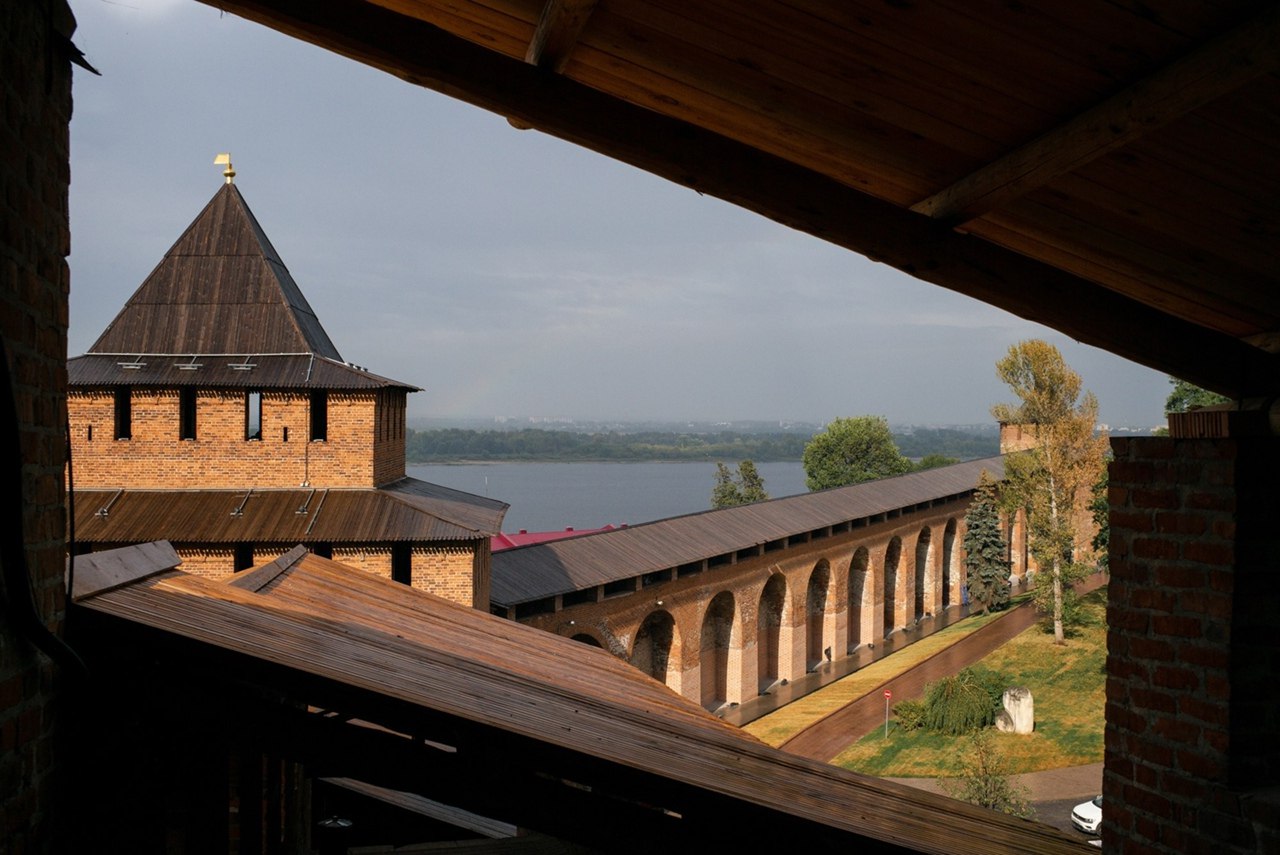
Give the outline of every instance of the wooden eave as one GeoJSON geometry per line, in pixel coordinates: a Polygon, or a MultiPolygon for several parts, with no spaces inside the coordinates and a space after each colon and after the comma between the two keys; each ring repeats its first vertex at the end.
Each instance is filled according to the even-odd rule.
{"type": "Polygon", "coordinates": [[[355,489],[298,488],[294,489],[182,490],[98,489],[73,492],[76,539],[97,544],[126,544],[165,540],[185,544],[225,545],[244,543],[285,544],[485,541],[499,532],[507,503],[405,478],[383,488],[355,489]]]}
{"type": "Polygon", "coordinates": [[[748,209],[1125,357],[1235,397],[1269,396],[1280,390],[1280,279],[1272,246],[1280,236],[1274,142],[1280,133],[1279,23],[1275,5],[1254,0],[1133,8],[1104,2],[887,4],[863,0],[847,3],[642,0],[435,2],[431,0],[231,0],[214,5],[455,97],[748,209]]]}
{"type": "Polygon", "coordinates": [[[836,846],[870,852],[990,853],[994,851],[1081,852],[1082,843],[1047,826],[1015,819],[916,789],[864,777],[767,747],[603,651],[501,619],[299,552],[276,564],[273,583],[256,591],[174,572],[158,576],[148,561],[142,579],[99,592],[76,591],[71,622],[94,653],[99,674],[132,655],[131,644],[167,674],[221,699],[231,693],[257,700],[236,716],[241,730],[264,740],[276,756],[296,757],[334,774],[443,800],[457,808],[614,851],[690,851],[713,840],[720,845],[836,846]]]}
{"type": "Polygon", "coordinates": [[[308,353],[278,354],[248,353],[131,353],[87,353],[68,360],[68,387],[73,391],[129,386],[134,387],[168,388],[190,386],[211,389],[366,391],[397,388],[406,392],[422,391],[419,387],[377,375],[357,366],[308,353]]]}

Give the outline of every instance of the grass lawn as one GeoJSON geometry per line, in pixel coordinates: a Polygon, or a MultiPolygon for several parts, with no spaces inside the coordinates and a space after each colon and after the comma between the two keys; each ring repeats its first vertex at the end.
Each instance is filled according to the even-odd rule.
{"type": "MultiPolygon", "coordinates": [[[[881,684],[914,667],[934,654],[965,637],[1006,612],[999,612],[984,616],[972,616],[930,635],[827,686],[786,705],[780,709],[745,725],[742,729],[770,745],[778,746],[805,728],[871,691],[881,684]]],[[[1011,605],[1017,605],[1029,598],[1029,593],[1013,598],[1011,605]]]]}
{"type": "MultiPolygon", "coordinates": [[[[1008,686],[1025,686],[1033,694],[1036,725],[1033,735],[994,733],[996,744],[1007,761],[1011,774],[1102,762],[1105,694],[1105,587],[1082,599],[1083,624],[1068,636],[1066,647],[1057,647],[1039,625],[1032,627],[982,660],[981,665],[1003,675],[1008,686]]],[[[967,736],[951,737],[919,730],[905,733],[891,729],[888,740],[880,729],[858,741],[833,760],[834,764],[870,775],[886,777],[937,777],[955,772],[969,745],[967,736]]]]}

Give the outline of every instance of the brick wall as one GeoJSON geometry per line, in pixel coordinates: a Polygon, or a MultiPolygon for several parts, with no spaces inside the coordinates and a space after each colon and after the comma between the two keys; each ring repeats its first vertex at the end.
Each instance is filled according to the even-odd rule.
{"type": "MultiPolygon", "coordinates": [[[[417,544],[410,549],[410,572],[412,587],[473,608],[481,601],[487,608],[488,592],[483,592],[483,600],[478,599],[477,582],[477,568],[482,566],[487,556],[487,540],[482,539],[472,543],[417,544]]],[[[209,578],[227,578],[235,573],[235,550],[231,547],[176,544],[175,548],[183,561],[181,568],[184,572],[209,578]]],[[[332,559],[350,567],[388,579],[392,578],[392,547],[386,544],[337,546],[332,547],[332,559]]],[[[293,547],[289,546],[259,544],[253,549],[252,564],[258,566],[276,559],[293,547]]]]}
{"type": "Polygon", "coordinates": [[[841,659],[861,643],[879,643],[884,636],[885,562],[891,540],[901,543],[896,586],[891,593],[898,628],[914,619],[916,546],[923,529],[929,529],[926,611],[940,612],[944,552],[952,564],[951,603],[959,604],[963,583],[963,517],[969,503],[967,498],[836,535],[747,558],[680,579],[661,582],[627,594],[605,597],[522,619],[524,623],[567,636],[586,634],[598,640],[604,648],[624,659],[631,657],[639,629],[653,612],[666,611],[675,621],[667,682],[691,700],[703,701],[702,644],[704,620],[714,597],[728,591],[734,603],[728,650],[722,657],[727,665],[724,702],[740,702],[756,694],[761,684],[758,622],[761,597],[772,575],[779,574],[785,578],[786,592],[780,622],[777,679],[795,680],[806,672],[809,635],[809,587],[815,568],[824,561],[829,569],[819,649],[831,648],[833,659],[841,659]],[[865,547],[865,570],[858,566],[863,588],[851,634],[849,599],[850,566],[860,547],[865,547]],[[954,523],[950,549],[943,550],[949,521],[954,523]]]}
{"type": "Polygon", "coordinates": [[[73,390],[69,401],[76,486],[85,489],[126,486],[139,489],[244,488],[295,487],[305,482],[318,487],[375,487],[404,477],[404,428],[397,435],[384,422],[391,408],[375,394],[329,394],[327,440],[309,442],[309,394],[267,392],[262,395],[262,439],[245,440],[245,395],[243,391],[198,390],[195,440],[179,439],[179,390],[132,389],[132,439],[114,439],[114,392],[110,390],[73,390]]]}
{"type": "MultiPolygon", "coordinates": [[[[0,323],[16,393],[21,448],[4,449],[15,469],[20,449],[23,494],[21,528],[15,518],[7,521],[4,537],[24,536],[30,577],[40,615],[49,627],[59,629],[63,618],[63,446],[68,273],[69,122],[71,111],[71,70],[55,34],[70,35],[75,25],[66,3],[0,3],[0,167],[0,323]]],[[[62,675],[13,630],[14,624],[7,613],[0,623],[0,852],[54,852],[53,829],[70,818],[59,814],[55,800],[58,760],[54,750],[54,711],[62,675]]],[[[0,596],[0,608],[7,609],[22,592],[5,590],[0,596]]]]}
{"type": "Polygon", "coordinates": [[[1280,554],[1275,528],[1280,509],[1280,442],[1272,438],[1196,439],[1143,438],[1112,441],[1115,457],[1110,470],[1111,524],[1104,839],[1110,852],[1203,852],[1248,853],[1280,850],[1280,679],[1280,641],[1274,629],[1280,598],[1277,576],[1280,554]]]}

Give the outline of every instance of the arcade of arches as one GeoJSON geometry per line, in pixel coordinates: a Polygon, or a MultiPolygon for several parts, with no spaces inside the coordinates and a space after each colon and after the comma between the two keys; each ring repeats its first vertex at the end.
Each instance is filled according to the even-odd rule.
{"type": "Polygon", "coordinates": [[[961,546],[967,497],[910,512],[839,535],[796,545],[625,595],[569,607],[524,622],[605,648],[679,692],[711,709],[741,702],[895,634],[911,631],[921,619],[961,605],[966,590],[961,546]]]}

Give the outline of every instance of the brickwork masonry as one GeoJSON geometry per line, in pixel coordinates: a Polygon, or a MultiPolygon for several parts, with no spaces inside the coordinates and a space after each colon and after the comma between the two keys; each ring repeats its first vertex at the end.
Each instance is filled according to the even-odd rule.
{"type": "Polygon", "coordinates": [[[1270,438],[1185,440],[1157,438],[1112,440],[1114,459],[1110,468],[1111,537],[1104,790],[1104,845],[1113,852],[1175,853],[1194,852],[1245,853],[1280,851],[1280,680],[1280,637],[1274,628],[1280,601],[1274,528],[1280,516],[1280,441],[1270,438]]]}
{"type": "Polygon", "coordinates": [[[328,401],[328,429],[325,441],[309,440],[309,394],[271,391],[262,395],[261,439],[246,440],[246,392],[230,390],[197,390],[195,439],[179,439],[179,394],[177,389],[134,389],[131,393],[131,439],[115,439],[115,395],[113,389],[74,389],[68,398],[76,487],[83,489],[127,487],[142,489],[229,489],[310,486],[325,487],[376,487],[404,477],[404,434],[386,427],[387,394],[330,394],[328,401]]]}
{"type": "MultiPolygon", "coordinates": [[[[60,632],[64,613],[63,573],[65,516],[63,487],[68,273],[66,258],[69,248],[68,207],[69,122],[71,113],[71,68],[60,40],[74,32],[74,21],[66,3],[54,0],[46,3],[0,3],[0,205],[0,322],[16,397],[22,478],[22,518],[7,520],[5,537],[24,537],[29,576],[39,615],[50,628],[60,632]]],[[[56,851],[55,830],[73,819],[58,811],[55,799],[61,760],[54,748],[58,726],[54,717],[64,676],[16,632],[7,612],[0,622],[0,853],[47,853],[56,851]]],[[[0,607],[7,610],[27,592],[0,590],[0,607]]]]}

